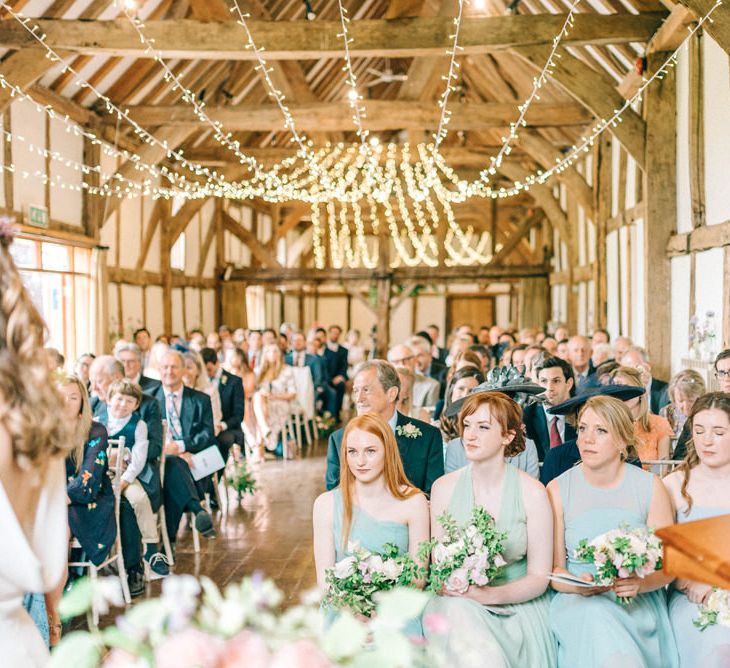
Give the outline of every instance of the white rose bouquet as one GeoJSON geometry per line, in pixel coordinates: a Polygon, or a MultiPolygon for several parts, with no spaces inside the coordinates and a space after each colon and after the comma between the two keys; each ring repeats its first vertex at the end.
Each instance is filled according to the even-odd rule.
{"type": "Polygon", "coordinates": [[[493,518],[482,507],[474,507],[471,519],[467,524],[460,526],[447,511],[437,519],[446,532],[443,537],[423,543],[419,549],[419,558],[426,559],[430,553],[431,563],[427,589],[439,593],[445,588],[452,593],[465,593],[470,585],[485,586],[499,575],[506,563],[501,554],[506,534],[498,531],[493,518]]]}
{"type": "Polygon", "coordinates": [[[346,608],[355,614],[370,616],[376,607],[373,597],[376,592],[389,590],[399,587],[410,587],[415,580],[424,575],[423,570],[418,566],[409,553],[401,554],[395,545],[389,543],[384,545],[382,553],[374,553],[357,546],[349,545],[348,549],[352,554],[337,562],[334,567],[328,570],[326,576],[327,587],[323,600],[323,605],[338,609],[346,608]]]}
{"type": "MultiPolygon", "coordinates": [[[[598,536],[590,541],[582,539],[574,553],[574,558],[581,561],[593,563],[596,568],[595,585],[600,586],[612,586],[617,579],[630,577],[634,575],[642,579],[661,569],[663,551],[662,542],[650,528],[629,528],[627,524],[618,529],[615,529],[598,536]]],[[[619,603],[628,604],[632,599],[627,597],[618,597],[619,603]]]]}
{"type": "Polygon", "coordinates": [[[730,591],[714,588],[708,597],[706,602],[698,607],[699,611],[699,617],[693,621],[694,625],[702,631],[711,626],[718,624],[730,628],[730,591]]]}

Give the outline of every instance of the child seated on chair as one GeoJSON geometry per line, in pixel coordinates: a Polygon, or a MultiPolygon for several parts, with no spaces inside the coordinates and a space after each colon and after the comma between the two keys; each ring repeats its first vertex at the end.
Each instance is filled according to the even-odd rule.
{"type": "Polygon", "coordinates": [[[151,502],[144,485],[151,483],[154,472],[147,460],[149,442],[147,425],[137,411],[142,400],[142,391],[139,385],[127,379],[123,379],[110,384],[107,397],[107,419],[106,424],[110,439],[115,440],[124,437],[127,456],[126,468],[121,476],[120,489],[133,508],[145,547],[144,558],[150,577],[163,577],[169,574],[169,567],[166,559],[158,550],[159,534],[156,514],[152,510],[151,502]]]}

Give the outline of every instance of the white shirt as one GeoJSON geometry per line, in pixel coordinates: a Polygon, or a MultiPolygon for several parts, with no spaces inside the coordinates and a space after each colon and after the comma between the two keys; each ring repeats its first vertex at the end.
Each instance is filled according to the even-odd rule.
{"type": "MultiPolygon", "coordinates": [[[[183,389],[184,391],[184,385],[174,392],[173,392],[163,387],[163,391],[165,399],[165,411],[167,411],[167,407],[169,403],[169,398],[171,394],[175,394],[174,404],[177,414],[181,422],[182,420],[181,412],[183,389]]],[[[181,452],[185,452],[185,445],[183,440],[178,440],[170,439],[179,447],[181,452]]],[[[169,428],[169,423],[168,426],[168,433],[170,433],[169,428]]],[[[165,417],[167,417],[166,412],[165,413],[165,417]]]]}
{"type": "Polygon", "coordinates": [[[547,413],[547,409],[551,407],[542,404],[542,408],[546,418],[547,426],[549,435],[550,431],[550,427],[554,418],[557,418],[557,426],[561,439],[564,444],[565,440],[565,424],[566,424],[564,415],[554,415],[547,413]]]}
{"type": "MultiPolygon", "coordinates": [[[[149,443],[148,436],[148,431],[146,423],[140,419],[137,424],[135,429],[134,446],[128,450],[129,456],[129,462],[127,467],[122,476],[122,479],[131,484],[144,469],[147,459],[149,443]]],[[[108,417],[106,426],[109,434],[117,434],[129,421],[132,415],[122,418],[115,418],[110,415],[107,408],[108,417]]]]}
{"type": "Polygon", "coordinates": [[[388,421],[388,423],[394,433],[396,429],[397,425],[398,417],[398,412],[396,408],[391,418],[388,421]]]}

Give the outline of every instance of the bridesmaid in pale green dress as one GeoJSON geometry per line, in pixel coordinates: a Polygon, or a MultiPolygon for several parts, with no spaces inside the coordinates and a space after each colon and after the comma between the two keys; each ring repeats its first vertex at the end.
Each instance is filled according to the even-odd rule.
{"type": "MultiPolygon", "coordinates": [[[[687,445],[686,459],[679,469],[666,477],[663,481],[669,492],[679,523],[709,518],[730,513],[730,394],[715,392],[700,397],[694,405],[688,420],[691,438],[687,445]]],[[[725,668],[730,665],[730,628],[720,625],[713,625],[701,632],[693,623],[699,613],[698,606],[706,601],[712,590],[711,585],[684,579],[677,579],[670,597],[669,612],[679,653],[680,667],[725,668]]]]}
{"type": "MultiPolygon", "coordinates": [[[[548,490],[555,518],[554,571],[571,574],[588,583],[593,582],[595,571],[594,565],[574,560],[574,551],[582,538],[589,540],[623,525],[631,527],[662,527],[673,523],[671,503],[665,488],[655,475],[625,462],[633,453],[635,439],[631,414],[627,406],[614,397],[595,396],[587,400],[579,415],[577,443],[582,462],[549,483],[548,490]]],[[[585,587],[554,582],[552,587],[560,592],[553,598],[550,608],[550,625],[558,641],[558,666],[568,668],[677,668],[677,651],[668,614],[665,586],[672,580],[659,571],[643,579],[633,576],[616,580],[612,587],[585,587]],[[632,601],[624,606],[616,600],[616,596],[631,597],[632,601]]]]}
{"type": "MultiPolygon", "coordinates": [[[[340,455],[340,486],[316,498],[313,511],[314,553],[318,585],[323,591],[326,586],[326,571],[351,553],[351,547],[356,544],[373,552],[382,552],[385,543],[393,543],[404,553],[408,552],[417,560],[418,545],[429,538],[429,517],[428,502],[424,494],[410,483],[405,475],[396,440],[391,426],[377,414],[365,414],[352,419],[348,424],[343,436],[340,455]]],[[[416,620],[405,628],[407,635],[421,635],[420,620],[416,620]]],[[[422,586],[423,582],[415,582],[415,586],[422,586]]]]}
{"type": "Polygon", "coordinates": [[[502,554],[507,564],[502,577],[485,586],[470,586],[464,594],[454,594],[446,590],[427,605],[424,620],[432,613],[442,614],[451,628],[446,637],[429,633],[429,623],[424,623],[427,639],[438,647],[443,645],[444,665],[463,668],[477,666],[526,668],[531,667],[549,668],[556,665],[556,644],[549,630],[547,580],[552,563],[552,515],[545,489],[537,480],[505,462],[505,458],[519,454],[525,446],[522,428],[522,411],[518,404],[503,393],[488,392],[474,395],[465,401],[459,416],[460,428],[469,465],[437,480],[432,489],[431,510],[432,534],[437,537],[444,533],[437,519],[446,510],[461,524],[469,523],[474,506],[483,507],[495,520],[497,528],[507,534],[502,554]]]}

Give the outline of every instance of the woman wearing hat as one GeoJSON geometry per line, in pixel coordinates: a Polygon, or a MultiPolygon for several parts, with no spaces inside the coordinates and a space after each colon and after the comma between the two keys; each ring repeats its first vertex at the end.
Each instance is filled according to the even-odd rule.
{"type": "MultiPolygon", "coordinates": [[[[572,556],[581,539],[591,540],[609,531],[625,525],[632,527],[660,527],[674,523],[669,495],[657,477],[641,468],[626,464],[636,444],[631,411],[623,402],[613,397],[595,396],[587,400],[579,414],[577,444],[582,462],[551,482],[547,489],[553,507],[554,525],[554,572],[569,574],[589,584],[594,580],[594,565],[576,561],[572,556]]],[[[672,580],[659,571],[643,579],[635,576],[619,579],[610,587],[586,587],[554,581],[552,585],[558,592],[550,605],[550,624],[558,643],[558,666],[587,668],[604,668],[617,665],[651,668],[675,668],[678,664],[677,650],[669,618],[664,587],[672,580]],[[633,598],[629,604],[623,605],[616,600],[617,596],[633,598]]]]}
{"type": "Polygon", "coordinates": [[[547,574],[552,563],[552,517],[545,489],[538,481],[505,462],[505,458],[519,453],[524,447],[521,407],[504,393],[492,391],[475,393],[465,399],[459,414],[459,425],[469,465],[440,478],[433,484],[431,500],[431,534],[438,537],[445,533],[437,518],[446,510],[459,523],[469,523],[475,506],[482,507],[495,518],[497,529],[506,533],[502,555],[507,563],[503,576],[485,586],[471,586],[462,594],[445,591],[428,604],[425,617],[431,612],[440,613],[449,619],[451,628],[446,636],[430,634],[427,624],[424,631],[437,646],[445,642],[444,665],[457,666],[485,665],[515,667],[556,665],[556,645],[549,629],[548,614],[547,574]]]}

